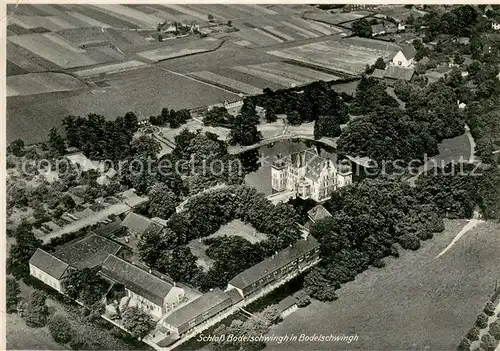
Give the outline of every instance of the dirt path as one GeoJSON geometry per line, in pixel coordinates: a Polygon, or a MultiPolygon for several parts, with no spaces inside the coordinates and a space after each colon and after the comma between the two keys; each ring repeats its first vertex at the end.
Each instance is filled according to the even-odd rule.
{"type": "Polygon", "coordinates": [[[462,236],[477,225],[484,222],[483,220],[480,220],[476,218],[473,218],[465,225],[455,237],[450,244],[437,255],[436,258],[438,258],[448,251],[462,236]]]}

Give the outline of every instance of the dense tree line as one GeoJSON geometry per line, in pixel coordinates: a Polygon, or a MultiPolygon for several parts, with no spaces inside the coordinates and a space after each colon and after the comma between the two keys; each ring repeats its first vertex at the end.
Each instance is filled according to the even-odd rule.
{"type": "Polygon", "coordinates": [[[370,265],[383,266],[382,258],[389,255],[398,255],[396,243],[407,249],[418,249],[420,240],[431,238],[433,233],[441,231],[445,228],[436,206],[424,204],[417,199],[415,190],[403,182],[378,179],[366,179],[351,187],[343,189],[333,194],[331,199],[324,204],[332,216],[319,221],[312,226],[311,233],[320,243],[322,262],[305,277],[305,287],[312,297],[322,300],[331,300],[336,298],[335,291],[342,284],[354,279],[357,274],[367,269],[370,265]]]}
{"type": "Polygon", "coordinates": [[[149,120],[152,125],[160,126],[164,126],[168,125],[171,128],[179,128],[181,125],[186,123],[191,117],[189,110],[185,109],[180,110],[176,111],[172,109],[163,108],[160,114],[156,116],[150,116],[149,120]]]}
{"type": "Polygon", "coordinates": [[[131,147],[132,136],[138,130],[137,117],[133,112],[128,112],[125,116],[116,118],[114,121],[107,121],[103,116],[95,114],[89,114],[86,118],[82,117],[68,116],[63,120],[63,124],[66,136],[67,146],[79,148],[85,155],[91,159],[99,160],[103,159],[118,160],[123,158],[123,155],[127,155],[131,147]]]}

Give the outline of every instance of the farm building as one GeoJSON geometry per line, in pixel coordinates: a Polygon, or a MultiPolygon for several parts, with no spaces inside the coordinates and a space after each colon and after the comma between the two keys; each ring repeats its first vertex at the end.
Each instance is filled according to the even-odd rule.
{"type": "Polygon", "coordinates": [[[174,333],[180,335],[184,334],[198,325],[222,311],[231,306],[232,302],[230,296],[218,288],[215,288],[214,290],[204,294],[185,305],[173,311],[160,321],[161,324],[174,333]]]}
{"type": "Polygon", "coordinates": [[[109,255],[102,264],[101,273],[104,277],[110,280],[124,285],[127,296],[124,297],[128,306],[135,306],[150,314],[159,320],[165,313],[174,309],[186,300],[184,289],[162,279],[149,272],[113,255],[109,255]]]}
{"type": "Polygon", "coordinates": [[[70,269],[74,269],[93,268],[102,264],[109,254],[118,254],[122,247],[118,244],[110,240],[95,234],[85,237],[85,238],[63,247],[50,254],[42,249],[38,249],[29,261],[30,271],[30,275],[42,281],[62,294],[64,288],[64,279],[67,275],[70,269]]]}
{"type": "Polygon", "coordinates": [[[382,24],[375,24],[377,25],[372,25],[371,28],[372,32],[372,36],[377,36],[386,34],[386,29],[384,25],[382,24]]]}
{"type": "Polygon", "coordinates": [[[373,72],[372,77],[385,80],[389,85],[393,85],[395,81],[399,80],[410,81],[414,74],[415,70],[412,68],[404,68],[402,67],[389,65],[385,70],[377,69],[373,72]]]}
{"type": "Polygon", "coordinates": [[[416,54],[416,50],[412,44],[407,45],[401,46],[401,50],[396,53],[396,54],[393,58],[391,64],[396,66],[407,67],[412,67],[414,63],[414,59],[416,54]]]}
{"type": "Polygon", "coordinates": [[[298,309],[297,302],[296,298],[294,297],[295,296],[289,295],[278,303],[278,308],[281,314],[281,317],[284,318],[291,314],[293,312],[298,309]]]}
{"type": "Polygon", "coordinates": [[[319,255],[319,244],[317,240],[311,236],[308,236],[307,239],[302,239],[290,246],[239,274],[230,281],[226,290],[227,291],[235,289],[239,292],[242,297],[246,297],[266,285],[295,271],[300,271],[309,265],[317,259],[319,255]]]}

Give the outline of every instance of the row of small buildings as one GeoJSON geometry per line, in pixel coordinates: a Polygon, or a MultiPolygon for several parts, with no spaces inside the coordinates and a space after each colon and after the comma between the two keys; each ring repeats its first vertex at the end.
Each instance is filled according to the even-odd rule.
{"type": "Polygon", "coordinates": [[[62,246],[52,252],[39,248],[30,259],[29,263],[31,275],[64,295],[66,280],[71,271],[86,268],[98,268],[98,274],[113,286],[118,284],[124,288],[125,296],[119,301],[111,301],[105,296],[102,301],[106,306],[106,313],[113,311],[117,306],[135,306],[150,314],[157,324],[153,333],[155,342],[163,347],[178,340],[201,324],[247,298],[253,296],[266,286],[290,274],[295,274],[319,260],[319,243],[310,235],[239,274],[231,280],[224,291],[218,288],[203,294],[188,286],[174,282],[171,278],[152,270],[138,262],[130,262],[126,253],[129,248],[123,243],[92,232],[84,238],[62,246]]]}

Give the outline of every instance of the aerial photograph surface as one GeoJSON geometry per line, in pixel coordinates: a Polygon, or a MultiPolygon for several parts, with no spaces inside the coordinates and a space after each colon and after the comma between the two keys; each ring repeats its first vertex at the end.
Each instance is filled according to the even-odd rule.
{"type": "Polygon", "coordinates": [[[98,3],[63,4],[22,1],[5,5],[6,151],[2,154],[6,170],[6,216],[5,347],[9,350],[146,350],[151,351],[420,350],[500,351],[500,5],[492,4],[266,4],[98,3]]]}

